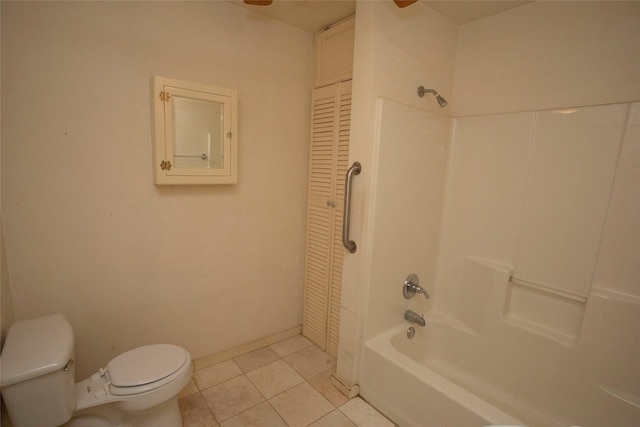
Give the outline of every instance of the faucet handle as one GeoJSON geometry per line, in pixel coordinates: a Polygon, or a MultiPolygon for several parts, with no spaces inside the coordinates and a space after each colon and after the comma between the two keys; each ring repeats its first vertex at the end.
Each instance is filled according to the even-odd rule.
{"type": "Polygon", "coordinates": [[[405,279],[403,286],[403,295],[405,299],[409,299],[413,297],[417,293],[422,293],[427,300],[431,297],[426,289],[419,286],[419,279],[417,275],[412,273],[405,279]]]}
{"type": "Polygon", "coordinates": [[[430,294],[428,292],[425,288],[422,288],[418,286],[416,286],[416,291],[417,293],[421,293],[426,297],[424,298],[428,299],[430,298],[430,294]]]}

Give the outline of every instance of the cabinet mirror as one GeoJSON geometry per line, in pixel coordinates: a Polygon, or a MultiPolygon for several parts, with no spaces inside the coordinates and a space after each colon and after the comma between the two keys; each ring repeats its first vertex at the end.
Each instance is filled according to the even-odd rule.
{"type": "Polygon", "coordinates": [[[237,94],[235,90],[157,77],[154,77],[154,114],[155,146],[154,183],[159,184],[231,184],[237,182],[237,94]]]}

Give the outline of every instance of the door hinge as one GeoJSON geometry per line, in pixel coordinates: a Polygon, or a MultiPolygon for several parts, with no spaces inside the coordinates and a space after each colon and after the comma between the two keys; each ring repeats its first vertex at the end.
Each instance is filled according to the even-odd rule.
{"type": "Polygon", "coordinates": [[[167,92],[162,91],[159,96],[161,101],[161,102],[166,103],[170,101],[171,95],[167,92]]]}
{"type": "Polygon", "coordinates": [[[163,160],[163,161],[160,162],[160,166],[162,170],[171,170],[172,166],[171,162],[163,160]]]}

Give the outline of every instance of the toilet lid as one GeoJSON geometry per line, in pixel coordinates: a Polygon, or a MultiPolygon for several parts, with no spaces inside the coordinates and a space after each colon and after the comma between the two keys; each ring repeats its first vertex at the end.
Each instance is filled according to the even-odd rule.
{"type": "Polygon", "coordinates": [[[114,386],[121,387],[133,387],[148,384],[162,379],[172,374],[181,368],[187,360],[187,355],[184,349],[175,345],[167,344],[157,344],[141,347],[131,350],[120,355],[113,359],[107,366],[111,382],[114,386]]]}

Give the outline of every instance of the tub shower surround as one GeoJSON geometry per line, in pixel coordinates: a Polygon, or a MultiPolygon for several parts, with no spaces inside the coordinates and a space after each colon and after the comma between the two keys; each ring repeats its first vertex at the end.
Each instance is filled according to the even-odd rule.
{"type": "Polygon", "coordinates": [[[425,328],[416,327],[414,339],[406,338],[407,324],[400,324],[367,341],[362,352],[362,380],[360,384],[363,396],[398,424],[404,426],[481,426],[489,424],[541,426],[596,425],[632,426],[637,424],[638,409],[633,400],[633,379],[627,374],[637,363],[638,352],[626,351],[637,333],[621,327],[638,322],[640,303],[603,290],[594,291],[590,296],[579,343],[568,346],[513,324],[503,315],[501,308],[508,299],[510,271],[478,259],[468,258],[464,275],[490,295],[482,304],[481,332],[472,329],[454,317],[435,311],[425,314],[425,328]],[[610,337],[605,347],[601,345],[605,335],[610,337]],[[416,396],[425,404],[416,406],[416,396]]]}
{"type": "Polygon", "coordinates": [[[370,291],[367,322],[359,375],[361,394],[400,426],[481,426],[489,424],[510,424],[549,427],[576,425],[634,426],[640,424],[640,339],[640,313],[638,247],[640,228],[640,102],[447,119],[386,100],[380,101],[375,218],[376,223],[370,291]],[[402,281],[410,271],[418,273],[422,285],[432,293],[432,299],[402,297],[402,281]],[[409,341],[406,331],[410,325],[401,318],[406,309],[425,314],[426,326],[415,326],[415,336],[409,341]],[[412,174],[392,174],[399,164],[414,165],[418,156],[420,167],[410,168],[412,174]],[[402,195],[385,190],[394,185],[405,189],[402,195]],[[426,147],[438,147],[428,157],[422,154],[426,147]],[[396,209],[400,204],[414,209],[396,209]]]}

